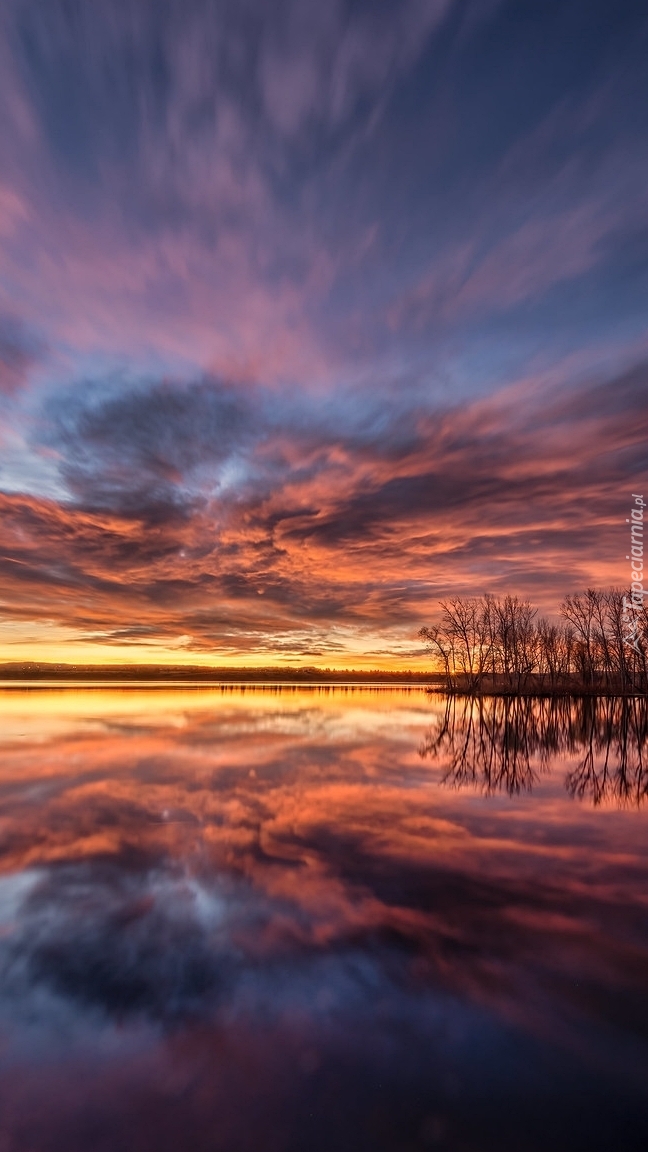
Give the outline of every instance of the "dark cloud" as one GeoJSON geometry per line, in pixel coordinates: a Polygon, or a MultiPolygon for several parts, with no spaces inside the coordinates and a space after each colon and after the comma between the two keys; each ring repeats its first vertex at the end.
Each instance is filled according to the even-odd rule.
{"type": "MultiPolygon", "coordinates": [[[[529,394],[522,405],[514,395],[507,412],[504,399],[494,410],[487,405],[468,405],[429,417],[420,416],[417,440],[411,441],[409,457],[398,458],[405,475],[387,475],[379,468],[376,483],[361,482],[354,491],[346,491],[326,514],[305,514],[296,522],[288,515],[283,523],[286,535],[296,538],[315,536],[332,547],[350,540],[379,539],[402,525],[429,522],[455,515],[472,526],[483,517],[484,536],[506,522],[513,533],[526,523],[542,536],[535,538],[538,551],[550,543],[541,522],[544,516],[551,517],[557,505],[573,510],[585,493],[596,491],[597,514],[613,513],[620,491],[645,480],[648,463],[645,446],[648,435],[648,418],[645,400],[648,389],[648,369],[642,364],[617,379],[581,386],[567,394],[555,389],[545,397],[529,394]]],[[[376,445],[376,460],[388,460],[388,436],[376,445]]],[[[558,543],[553,528],[551,545],[558,543]]]]}
{"type": "Polygon", "coordinates": [[[76,499],[85,505],[161,521],[179,515],[190,500],[186,490],[202,467],[222,465],[252,440],[256,422],[252,398],[216,381],[205,380],[184,386],[163,382],[150,385],[102,389],[95,397],[77,387],[68,397],[51,404],[48,415],[52,428],[50,440],[62,454],[61,475],[76,499]]]}
{"type": "MultiPolygon", "coordinates": [[[[386,398],[379,397],[369,404],[356,395],[338,405],[289,390],[269,394],[258,386],[238,387],[205,377],[194,383],[159,381],[129,384],[112,380],[77,382],[73,388],[53,396],[45,407],[41,424],[41,441],[57,452],[61,476],[76,504],[162,522],[194,506],[200,490],[224,503],[259,504],[287,484],[308,483],[330,468],[332,452],[343,450],[353,468],[353,459],[404,461],[421,443],[417,410],[385,411],[386,398]]],[[[271,513],[268,524],[281,517],[309,515],[303,506],[299,510],[271,513]]]]}

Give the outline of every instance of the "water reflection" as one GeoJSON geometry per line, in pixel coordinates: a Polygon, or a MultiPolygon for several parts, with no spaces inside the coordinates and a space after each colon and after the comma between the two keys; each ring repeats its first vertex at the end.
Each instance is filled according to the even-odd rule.
{"type": "Polygon", "coordinates": [[[481,741],[479,713],[449,715],[444,701],[413,692],[253,693],[212,692],[1,694],[0,830],[0,1149],[18,1152],[191,1148],[227,1152],[326,1150],[644,1148],[648,1131],[645,1085],[648,1065],[648,847],[644,809],[573,804],[562,781],[587,754],[590,731],[599,777],[609,726],[618,734],[621,712],[595,712],[594,729],[576,705],[567,717],[540,709],[524,731],[510,711],[482,712],[487,731],[499,733],[490,763],[491,794],[444,787],[463,728],[481,741]],[[436,760],[417,754],[432,717],[436,760]],[[535,781],[532,795],[524,789],[526,763],[535,781]]]}
{"type": "Polygon", "coordinates": [[[648,702],[642,698],[463,698],[450,697],[430,728],[420,748],[420,756],[439,759],[444,762],[443,783],[458,787],[472,785],[488,795],[503,789],[510,795],[531,790],[542,772],[548,771],[557,760],[578,758],[578,764],[566,772],[565,786],[569,795],[600,805],[603,801],[640,807],[648,793],[648,702]]]}

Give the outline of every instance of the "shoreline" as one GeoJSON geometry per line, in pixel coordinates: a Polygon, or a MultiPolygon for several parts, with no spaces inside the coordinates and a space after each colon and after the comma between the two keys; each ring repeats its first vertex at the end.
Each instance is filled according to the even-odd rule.
{"type": "Polygon", "coordinates": [[[442,685],[421,679],[404,681],[372,680],[351,680],[311,679],[307,680],[217,679],[155,679],[49,678],[41,677],[5,678],[0,675],[0,691],[47,691],[102,690],[153,691],[172,690],[270,691],[275,692],[305,690],[315,691],[322,690],[344,692],[369,689],[377,691],[420,691],[430,696],[442,697],[447,700],[547,700],[610,699],[647,700],[648,694],[639,691],[597,690],[577,688],[557,690],[535,690],[515,691],[499,689],[478,692],[450,691],[442,685]]]}

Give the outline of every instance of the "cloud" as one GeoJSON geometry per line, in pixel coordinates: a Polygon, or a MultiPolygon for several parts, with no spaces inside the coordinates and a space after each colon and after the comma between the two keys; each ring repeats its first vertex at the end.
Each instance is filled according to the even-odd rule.
{"type": "Polygon", "coordinates": [[[567,585],[616,581],[618,545],[612,527],[621,488],[643,473],[640,367],[632,402],[620,367],[644,360],[644,126],[633,110],[645,79],[637,17],[575,5],[568,19],[553,9],[542,19],[510,7],[410,0],[403,4],[223,3],[9,2],[0,23],[0,95],[5,113],[0,170],[0,283],[2,386],[14,399],[4,406],[2,436],[12,461],[4,469],[4,610],[17,621],[50,619],[86,638],[133,639],[139,626],[197,649],[287,650],[339,651],[345,628],[373,652],[412,635],[420,618],[448,588],[516,586],[551,604],[567,585]],[[615,411],[604,411],[604,390],[624,396],[615,411]],[[587,527],[577,492],[587,493],[587,527]],[[562,379],[562,399],[547,381],[562,379]]]}
{"type": "Polygon", "coordinates": [[[452,0],[408,0],[393,11],[361,4],[355,11],[343,4],[332,4],[323,8],[316,4],[288,3],[272,21],[260,57],[260,79],[266,110],[272,124],[285,136],[292,137],[301,132],[309,121],[321,124],[330,130],[353,113],[364,98],[370,104],[383,100],[386,88],[399,74],[410,68],[425,50],[428,38],[437,29],[452,6],[452,0]]]}
{"type": "Polygon", "coordinates": [[[119,386],[101,390],[93,398],[90,390],[77,389],[49,404],[48,414],[51,428],[48,440],[62,456],[61,475],[76,499],[90,507],[143,517],[154,515],[181,513],[184,493],[187,499],[191,483],[205,466],[211,466],[211,483],[216,489],[223,480],[225,466],[249,443],[255,433],[254,397],[215,381],[207,379],[183,386],[164,381],[146,386],[119,386]]]}
{"type": "Polygon", "coordinates": [[[37,362],[41,351],[38,342],[26,332],[23,325],[10,316],[0,314],[0,394],[12,394],[27,383],[30,371],[37,362]]]}
{"type": "Polygon", "coordinates": [[[177,644],[213,659],[237,649],[242,653],[341,653],[354,630],[361,648],[381,649],[400,638],[410,649],[418,627],[448,590],[519,591],[553,612],[565,593],[588,584],[617,584],[623,578],[621,525],[626,509],[618,493],[640,489],[646,474],[645,364],[621,377],[582,384],[578,390],[531,391],[526,383],[489,398],[435,412],[403,406],[379,431],[366,404],[341,432],[312,397],[275,394],[273,404],[218,382],[109,384],[64,393],[47,404],[49,450],[58,453],[60,477],[70,493],[66,502],[4,494],[0,559],[4,583],[4,610],[13,620],[54,620],[94,643],[137,644],[145,635],[167,649],[177,644]]]}
{"type": "MultiPolygon", "coordinates": [[[[147,700],[110,696],[95,701],[91,724],[76,702],[67,711],[31,718],[29,732],[3,746],[3,801],[6,875],[0,882],[0,956],[4,993],[0,1005],[5,1027],[26,1014],[41,1025],[66,1019],[93,1029],[148,1023],[168,1034],[199,1020],[217,1029],[262,1020],[277,1029],[301,1025],[331,1039],[357,1019],[375,1020],[376,988],[398,1018],[417,1020],[413,1035],[425,1037],[444,997],[477,1014],[484,1009],[533,1036],[555,1039],[600,1018],[596,989],[612,985],[640,998],[639,968],[628,962],[648,941],[625,933],[641,902],[641,827],[628,839],[628,823],[610,821],[603,845],[599,820],[550,781],[567,766],[543,763],[545,786],[532,806],[515,801],[486,822],[470,796],[437,787],[452,759],[441,754],[437,772],[414,755],[417,742],[437,710],[435,703],[400,699],[389,711],[366,698],[322,707],[306,692],[255,700],[214,692],[207,701],[185,692],[147,700]],[[636,856],[634,887],[627,899],[627,854],[636,856]],[[594,994],[573,996],[574,972],[594,994]],[[620,928],[613,950],[600,923],[620,928]],[[626,887],[624,901],[614,899],[619,885],[626,887]]],[[[587,733],[571,749],[587,753],[587,733]]],[[[572,732],[580,731],[575,705],[572,732]]]]}
{"type": "MultiPolygon", "coordinates": [[[[113,0],[95,5],[11,2],[6,9],[1,39],[7,146],[0,187],[7,223],[2,235],[5,284],[26,323],[44,328],[48,343],[69,357],[103,357],[141,372],[161,365],[173,375],[211,373],[221,378],[339,388],[361,368],[371,380],[391,374],[394,358],[405,367],[424,350],[429,364],[445,360],[444,337],[460,328],[464,348],[477,341],[476,327],[525,307],[525,323],[550,349],[543,298],[557,287],[587,282],[591,311],[608,330],[637,312],[630,295],[621,308],[606,297],[600,273],[628,284],[628,270],[614,269],[622,248],[631,251],[641,226],[646,175],[636,118],[626,115],[631,79],[638,68],[622,25],[628,69],[604,59],[606,39],[596,18],[586,20],[601,78],[597,85],[579,58],[568,83],[560,69],[554,88],[538,73],[535,26],[526,16],[513,29],[503,7],[463,35],[461,6],[436,0],[374,5],[280,3],[270,11],[258,3],[138,4],[132,11],[113,0]],[[517,66],[492,50],[515,35],[517,66]]],[[[548,56],[563,63],[564,27],[553,12],[541,31],[548,56]]]]}

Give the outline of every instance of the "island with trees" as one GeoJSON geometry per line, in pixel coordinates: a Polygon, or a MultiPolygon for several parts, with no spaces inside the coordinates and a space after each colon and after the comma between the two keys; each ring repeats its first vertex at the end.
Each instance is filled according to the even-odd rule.
{"type": "Polygon", "coordinates": [[[579,693],[597,695],[647,694],[648,688],[648,614],[643,598],[638,602],[632,593],[617,589],[590,590],[566,596],[561,605],[559,621],[553,622],[539,615],[528,600],[513,596],[452,597],[441,602],[438,621],[419,630],[443,678],[443,687],[448,693],[523,695],[544,695],[579,693]]]}

